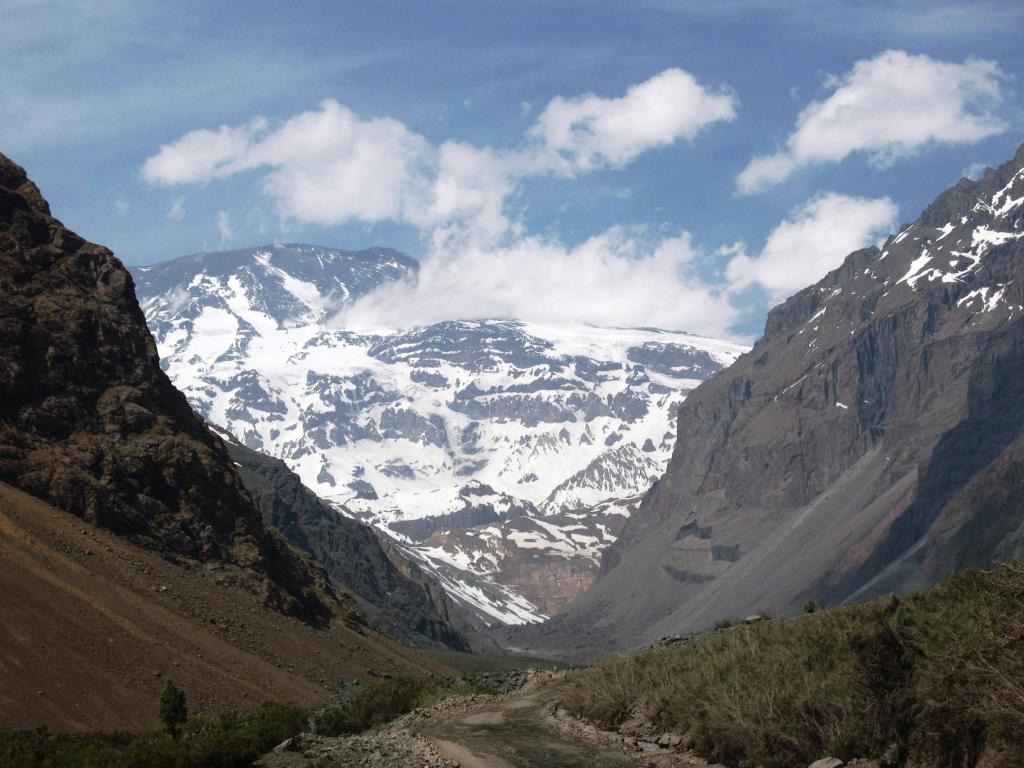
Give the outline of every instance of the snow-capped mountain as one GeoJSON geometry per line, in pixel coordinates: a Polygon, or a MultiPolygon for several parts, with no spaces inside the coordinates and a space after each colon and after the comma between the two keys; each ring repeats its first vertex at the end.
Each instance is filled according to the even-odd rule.
{"type": "MultiPolygon", "coordinates": [[[[676,408],[690,390],[746,350],[742,345],[664,330],[554,326],[508,320],[454,321],[387,333],[362,334],[337,327],[341,308],[387,281],[414,278],[417,262],[391,249],[344,251],[304,245],[277,245],[238,251],[194,255],[135,270],[138,294],[169,376],[207,420],[259,451],[283,459],[318,496],[391,534],[437,572],[452,594],[490,621],[531,621],[567,601],[534,592],[531,601],[507,584],[514,552],[555,557],[594,570],[600,551],[622,526],[597,524],[583,511],[644,492],[665,468],[674,443],[676,408]],[[476,604],[505,606],[489,612],[476,604]],[[540,537],[532,545],[526,530],[540,537]]],[[[607,518],[607,504],[595,519],[607,518]]]]}
{"type": "Polygon", "coordinates": [[[663,478],[650,492],[603,557],[601,578],[541,631],[511,630],[505,640],[518,648],[581,659],[648,644],[663,636],[705,629],[722,619],[765,610],[782,615],[798,613],[808,599],[835,606],[916,589],[963,569],[982,568],[1024,556],[1024,212],[1024,148],[1011,161],[973,181],[963,178],[881,245],[851,252],[840,266],[769,312],[765,333],[748,354],[693,392],[680,409],[678,444],[663,478]]]}

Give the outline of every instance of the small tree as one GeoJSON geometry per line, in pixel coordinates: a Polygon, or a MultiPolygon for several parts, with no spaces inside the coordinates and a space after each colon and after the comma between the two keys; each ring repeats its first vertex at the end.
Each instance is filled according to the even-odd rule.
{"type": "Polygon", "coordinates": [[[812,600],[808,600],[804,605],[804,613],[808,614],[812,614],[818,612],[821,607],[816,601],[812,600]]]}
{"type": "Polygon", "coordinates": [[[169,680],[161,693],[159,704],[159,717],[167,733],[177,740],[180,728],[187,720],[188,715],[185,694],[177,687],[173,681],[169,680]]]}

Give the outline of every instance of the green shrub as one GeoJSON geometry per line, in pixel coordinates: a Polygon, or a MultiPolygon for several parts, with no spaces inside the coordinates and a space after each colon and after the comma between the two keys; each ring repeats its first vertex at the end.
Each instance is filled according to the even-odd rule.
{"type": "Polygon", "coordinates": [[[427,705],[447,696],[475,692],[474,688],[464,683],[451,682],[433,678],[416,678],[397,677],[360,688],[356,694],[347,700],[327,706],[313,715],[313,726],[316,733],[330,736],[357,733],[389,721],[416,708],[427,705]]]}
{"type": "Polygon", "coordinates": [[[52,734],[44,730],[25,732],[0,732],[0,768],[245,768],[279,743],[305,729],[309,715],[304,709],[269,701],[250,714],[225,714],[211,720],[192,720],[180,729],[177,739],[166,732],[141,735],[121,733],[107,734],[52,734]]]}
{"type": "Polygon", "coordinates": [[[892,743],[937,765],[973,766],[983,753],[991,766],[1019,766],[1013,756],[1024,753],[1024,566],[1015,563],[993,573],[969,572],[900,600],[890,598],[841,609],[824,609],[789,620],[759,621],[704,636],[692,646],[611,657],[572,676],[565,703],[576,712],[606,726],[617,727],[639,709],[660,730],[690,731],[701,754],[729,765],[780,768],[807,764],[826,754],[844,759],[881,755],[892,743]]]}
{"type": "Polygon", "coordinates": [[[188,716],[186,699],[184,694],[175,684],[172,680],[168,680],[161,694],[159,701],[159,717],[166,733],[174,738],[178,737],[180,728],[187,720],[188,716]]]}

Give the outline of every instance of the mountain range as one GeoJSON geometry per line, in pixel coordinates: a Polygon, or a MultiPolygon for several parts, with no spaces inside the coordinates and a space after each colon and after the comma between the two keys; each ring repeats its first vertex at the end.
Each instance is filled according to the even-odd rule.
{"type": "Polygon", "coordinates": [[[850,253],[841,266],[769,312],[764,335],[751,347],[663,330],[546,326],[514,320],[451,321],[417,329],[360,332],[342,327],[349,304],[388,281],[414,279],[415,261],[389,249],[348,252],[294,244],[194,256],[137,270],[139,287],[114,255],[63,227],[22,168],[0,155],[0,587],[5,598],[0,726],[17,727],[45,721],[71,728],[153,727],[153,715],[138,714],[171,672],[190,687],[198,712],[218,712],[270,696],[314,704],[345,676],[418,675],[452,671],[410,646],[481,651],[502,649],[582,660],[650,645],[756,613],[796,614],[804,604],[844,605],[929,584],[957,571],[1024,556],[1024,146],[1008,164],[957,183],[882,245],[850,253]]]}
{"type": "Polygon", "coordinates": [[[620,532],[633,503],[665,469],[672,447],[676,410],[691,389],[735,360],[746,346],[662,330],[540,325],[515,320],[447,321],[420,328],[367,332],[345,328],[345,308],[386,282],[415,279],[417,262],[389,248],[345,251],[300,244],[279,244],[237,251],[197,254],[134,270],[140,299],[167,373],[209,423],[246,446],[282,460],[310,490],[344,515],[369,523],[386,534],[480,624],[535,622],[561,609],[594,580],[602,551],[620,532]]]}
{"type": "Polygon", "coordinates": [[[763,611],[792,615],[808,600],[835,606],[930,584],[958,570],[1024,557],[1024,200],[1024,146],[1011,161],[973,181],[964,178],[937,198],[918,218],[880,245],[850,253],[841,266],[770,311],[763,337],[730,367],[695,389],[681,406],[674,451],[668,467],[603,558],[600,579],[562,614],[540,628],[513,631],[506,639],[512,646],[589,658],[763,611]]]}

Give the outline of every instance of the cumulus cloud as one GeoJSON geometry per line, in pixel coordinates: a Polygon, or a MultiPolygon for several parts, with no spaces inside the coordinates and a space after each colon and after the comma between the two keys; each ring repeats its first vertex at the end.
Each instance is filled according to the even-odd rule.
{"type": "MultiPolygon", "coordinates": [[[[644,152],[694,138],[710,124],[735,118],[737,101],[728,91],[706,88],[688,73],[672,68],[628,89],[622,97],[604,98],[593,94],[550,101],[516,147],[480,147],[454,140],[433,144],[395,119],[362,118],[332,99],[274,126],[259,116],[242,125],[192,131],[164,146],[143,164],[142,177],[152,185],[175,186],[206,183],[251,170],[261,174],[260,184],[282,218],[330,226],[352,220],[402,222],[416,227],[426,240],[428,252],[415,283],[389,284],[346,310],[344,322],[355,327],[416,325],[450,318],[503,317],[629,325],[652,324],[724,334],[736,316],[721,287],[706,285],[693,274],[695,251],[687,234],[656,238],[643,231],[613,228],[575,247],[524,232],[520,212],[510,208],[522,181],[532,176],[576,176],[601,168],[622,168],[644,152]]],[[[221,211],[217,219],[223,243],[236,235],[227,212],[221,211]]]]}
{"type": "Polygon", "coordinates": [[[796,209],[770,233],[760,254],[749,256],[742,245],[735,247],[735,255],[728,263],[726,271],[730,291],[737,292],[756,284],[764,288],[773,303],[783,300],[798,290],[817,281],[834,268],[838,267],[849,253],[872,243],[882,234],[892,231],[896,222],[897,208],[889,198],[870,199],[827,193],[813,198],[796,209]]]}
{"type": "Polygon", "coordinates": [[[150,184],[168,186],[206,182],[212,179],[230,175],[238,170],[242,161],[250,151],[253,137],[267,126],[267,121],[261,117],[256,117],[244,125],[236,127],[221,126],[216,130],[202,129],[189,132],[173,143],[161,147],[159,151],[144,162],[141,175],[150,184]]]}
{"type": "Polygon", "coordinates": [[[738,315],[721,288],[704,283],[694,272],[701,255],[686,232],[670,237],[650,237],[646,231],[615,227],[572,248],[552,239],[528,235],[497,249],[464,248],[449,258],[431,258],[424,263],[417,280],[411,283],[389,283],[343,311],[334,321],[340,326],[360,329],[391,328],[425,324],[452,318],[514,318],[545,322],[593,323],[608,326],[652,325],[670,329],[685,329],[712,335],[726,335],[738,315]]]}
{"type": "Polygon", "coordinates": [[[796,126],[782,150],[770,155],[754,157],[736,179],[739,193],[755,193],[785,180],[798,169],[811,164],[837,163],[854,153],[866,153],[871,164],[884,168],[933,144],[971,144],[1006,130],[1007,124],[994,111],[1002,102],[1002,73],[994,62],[970,58],[960,64],[935,60],[925,55],[912,55],[902,51],[886,51],[871,59],[857,61],[850,72],[826,81],[833,94],[824,100],[811,102],[798,116],[796,126]]]}
{"type": "Polygon", "coordinates": [[[506,212],[506,204],[522,179],[537,175],[582,173],[601,167],[623,167],[645,151],[694,137],[708,125],[735,117],[736,101],[732,94],[703,87],[692,75],[672,68],[632,87],[620,98],[604,98],[594,95],[552,99],[517,148],[498,149],[448,141],[435,146],[397,120],[386,118],[363,119],[331,98],[273,128],[262,116],[241,125],[195,130],[160,148],[142,167],[142,176],[149,184],[168,186],[202,183],[257,169],[263,171],[262,186],[283,217],[321,225],[334,225],[355,219],[371,223],[387,220],[411,224],[449,248],[455,231],[476,243],[518,234],[515,216],[506,212]]]}
{"type": "Polygon", "coordinates": [[[571,171],[587,171],[604,166],[621,168],[647,150],[671,144],[680,139],[693,140],[700,131],[713,123],[734,120],[737,109],[737,99],[728,90],[713,91],[703,86],[689,73],[673,67],[629,89],[621,98],[604,98],[591,94],[570,98],[556,97],[543,110],[528,134],[547,151],[554,153],[571,171]]]}

